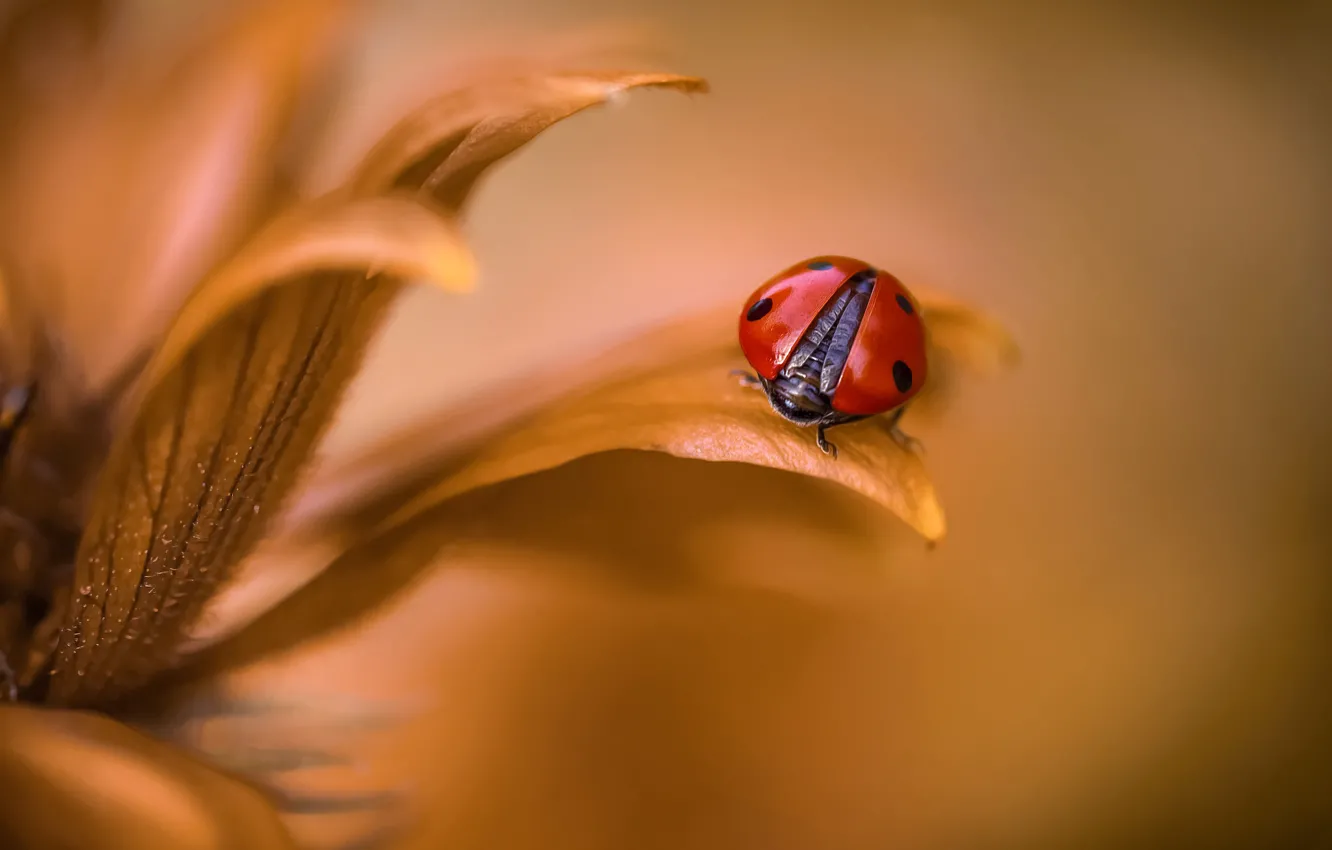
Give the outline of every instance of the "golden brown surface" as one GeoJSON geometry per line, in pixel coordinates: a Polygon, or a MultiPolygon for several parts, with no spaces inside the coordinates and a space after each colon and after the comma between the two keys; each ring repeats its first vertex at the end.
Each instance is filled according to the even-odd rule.
{"type": "MultiPolygon", "coordinates": [[[[171,678],[107,710],[195,753],[190,758],[106,719],[80,720],[96,754],[69,759],[61,711],[0,710],[0,787],[24,786],[0,814],[31,837],[68,829],[89,847],[138,827],[151,847],[224,828],[268,831],[274,816],[235,776],[262,789],[300,846],[336,847],[379,832],[401,848],[1050,848],[1327,846],[1332,779],[1329,539],[1328,252],[1328,10],[1321,4],[651,3],[635,0],[617,12],[655,21],[672,69],[708,78],[706,98],[636,97],[564,122],[495,172],[467,203],[462,229],[477,266],[476,289],[464,295],[417,287],[400,300],[279,530],[189,631],[200,654],[171,678]],[[847,479],[928,531],[913,462],[872,441],[872,424],[831,432],[852,464],[827,466],[806,432],[786,430],[704,354],[727,341],[686,318],[724,308],[792,259],[832,251],[866,256],[919,292],[941,292],[990,319],[931,328],[947,380],[907,419],[949,529],[935,550],[878,504],[819,476],[847,479]],[[669,347],[614,348],[676,319],[700,332],[669,347]],[[30,764],[48,751],[51,765],[91,765],[42,785],[30,764]],[[876,496],[874,468],[911,474],[876,496]],[[161,792],[146,815],[130,772],[161,792]],[[420,491],[411,519],[385,495],[420,491]],[[106,809],[76,810],[105,781],[106,809]],[[613,383],[641,366],[648,380],[613,383]]],[[[88,128],[123,101],[109,94],[74,100],[4,138],[0,223],[6,281],[34,279],[88,375],[114,374],[130,328],[163,329],[186,289],[251,233],[262,198],[173,207],[180,173],[236,174],[133,145],[100,147],[88,128]],[[122,280],[152,281],[153,296],[117,296],[122,280]],[[231,222],[178,233],[165,222],[231,222]]],[[[278,157],[264,140],[288,109],[278,82],[255,125],[224,121],[227,84],[184,107],[128,71],[124,103],[204,132],[200,114],[231,128],[247,174],[279,175],[282,198],[340,185],[398,117],[477,69],[569,70],[619,36],[595,3],[510,0],[460,8],[393,0],[359,21],[343,107],[298,124],[319,141],[278,157]]],[[[233,31],[234,49],[276,81],[304,75],[274,44],[331,44],[338,18],[309,0],[233,31]]],[[[140,18],[173,33],[189,15],[145,0],[140,18]]]]}

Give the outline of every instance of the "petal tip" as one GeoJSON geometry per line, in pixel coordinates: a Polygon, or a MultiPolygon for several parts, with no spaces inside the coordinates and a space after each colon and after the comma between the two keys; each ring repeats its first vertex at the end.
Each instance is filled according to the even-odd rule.
{"type": "Polygon", "coordinates": [[[908,523],[925,539],[927,548],[934,549],[947,535],[947,523],[941,504],[934,498],[930,498],[926,503],[921,505],[911,516],[907,517],[908,523]]]}
{"type": "Polygon", "coordinates": [[[710,83],[704,78],[685,75],[665,73],[646,74],[617,81],[608,89],[614,96],[639,88],[659,88],[672,89],[684,94],[704,94],[710,92],[710,83]]]}
{"type": "Polygon", "coordinates": [[[458,242],[441,247],[427,263],[426,282],[448,292],[461,294],[470,293],[476,289],[477,263],[472,253],[458,242]]]}

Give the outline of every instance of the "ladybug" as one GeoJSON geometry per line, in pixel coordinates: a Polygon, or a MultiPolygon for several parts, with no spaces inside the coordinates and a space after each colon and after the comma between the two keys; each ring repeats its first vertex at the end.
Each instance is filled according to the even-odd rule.
{"type": "Polygon", "coordinates": [[[835,458],[837,448],[826,439],[825,429],[890,412],[889,427],[894,439],[909,449],[917,442],[901,432],[897,425],[909,401],[921,390],[927,376],[926,331],[915,299],[897,278],[862,261],[842,256],[821,256],[793,265],[759,286],[746,301],[739,318],[739,344],[757,376],[737,371],[744,385],[763,389],[775,412],[801,427],[817,426],[817,446],[835,458]]]}

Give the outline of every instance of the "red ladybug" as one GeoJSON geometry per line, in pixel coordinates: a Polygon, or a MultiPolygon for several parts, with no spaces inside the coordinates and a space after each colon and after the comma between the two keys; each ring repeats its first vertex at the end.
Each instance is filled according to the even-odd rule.
{"type": "Polygon", "coordinates": [[[907,446],[915,442],[896,427],[908,401],[919,392],[927,377],[926,334],[915,300],[898,279],[861,261],[846,257],[824,255],[796,264],[764,283],[746,301],[739,320],[739,342],[757,377],[741,372],[744,384],[763,388],[775,412],[800,426],[817,426],[817,443],[824,452],[836,456],[836,448],[826,440],[825,429],[891,411],[889,426],[896,440],[907,446]]]}

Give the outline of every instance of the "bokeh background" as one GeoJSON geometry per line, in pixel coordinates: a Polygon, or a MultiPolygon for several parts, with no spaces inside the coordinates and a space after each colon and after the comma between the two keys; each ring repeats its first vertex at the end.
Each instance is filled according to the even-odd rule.
{"type": "MultiPolygon", "coordinates": [[[[231,675],[230,689],[326,704],[347,696],[411,708],[410,718],[352,745],[363,768],[290,781],[339,790],[400,789],[411,802],[411,848],[1332,847],[1332,609],[1330,491],[1332,200],[1328,3],[767,2],[504,0],[477,3],[382,0],[367,32],[330,175],[380,127],[367,119],[438,85],[422,62],[444,74],[479,58],[578,51],[627,27],[652,47],[653,63],[712,80],[707,98],[644,95],[560,125],[490,177],[466,223],[483,276],[474,296],[417,292],[405,299],[329,442],[331,452],[369,443],[388,420],[432,415],[538,363],[592,351],[670,317],[738,299],[790,261],[825,252],[863,256],[911,283],[969,299],[1008,324],[1024,348],[1018,372],[967,386],[946,420],[916,426],[950,518],[950,537],[934,552],[869,503],[825,485],[766,470],[626,453],[595,457],[463,498],[438,518],[458,533],[429,572],[365,577],[397,588],[376,611],[328,637],[231,675]]],[[[315,844],[351,836],[377,814],[293,816],[297,832],[315,844]]],[[[208,742],[251,733],[220,721],[208,742]]],[[[158,2],[164,27],[187,13],[158,2]]]]}

